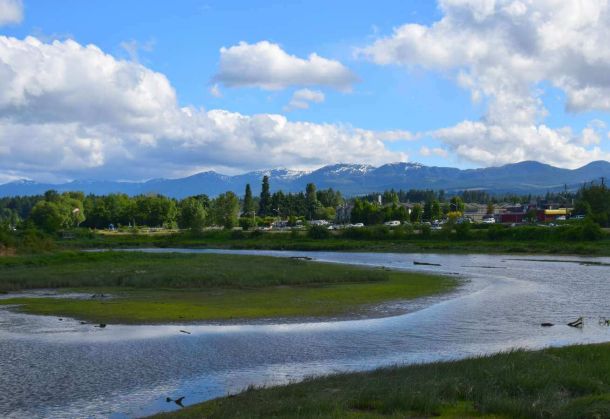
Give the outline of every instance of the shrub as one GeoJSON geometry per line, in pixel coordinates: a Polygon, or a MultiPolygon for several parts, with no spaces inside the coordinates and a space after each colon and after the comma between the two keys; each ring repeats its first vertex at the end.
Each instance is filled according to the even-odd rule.
{"type": "Polygon", "coordinates": [[[604,234],[599,225],[594,222],[590,218],[586,218],[584,222],[581,225],[581,236],[582,240],[592,241],[601,239],[604,234]]]}
{"type": "Polygon", "coordinates": [[[342,237],[348,238],[351,239],[359,239],[363,240],[370,239],[371,237],[371,232],[369,228],[348,228],[343,232],[342,237]]]}
{"type": "Polygon", "coordinates": [[[248,230],[252,228],[256,226],[256,222],[253,218],[249,217],[242,217],[240,218],[239,219],[239,226],[243,228],[241,229],[248,230]]]}
{"type": "Polygon", "coordinates": [[[370,233],[372,238],[377,239],[387,239],[391,237],[391,231],[387,226],[381,225],[376,225],[378,226],[374,226],[370,227],[370,233]]]}
{"type": "Polygon", "coordinates": [[[487,239],[490,240],[494,241],[496,240],[500,240],[506,237],[506,230],[505,226],[493,224],[495,225],[490,225],[487,230],[487,239]]]}
{"type": "Polygon", "coordinates": [[[431,226],[426,224],[423,224],[421,227],[421,235],[423,238],[427,238],[431,237],[431,226]]]}
{"type": "Polygon", "coordinates": [[[230,238],[235,240],[244,239],[245,237],[245,233],[241,230],[233,230],[232,232],[231,230],[230,238]]]}
{"type": "Polygon", "coordinates": [[[466,222],[462,222],[455,225],[456,237],[456,239],[461,240],[466,240],[470,238],[471,234],[471,224],[466,222]]]}
{"type": "Polygon", "coordinates": [[[322,226],[311,226],[308,231],[308,237],[314,239],[326,239],[330,236],[330,232],[326,227],[322,226]]]}

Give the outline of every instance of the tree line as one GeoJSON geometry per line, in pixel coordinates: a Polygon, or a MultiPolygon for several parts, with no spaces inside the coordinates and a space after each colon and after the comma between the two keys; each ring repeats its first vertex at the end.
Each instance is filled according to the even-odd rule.
{"type": "MultiPolygon", "coordinates": [[[[101,196],[72,192],[60,193],[48,190],[44,195],[22,197],[0,198],[0,223],[5,229],[32,226],[48,232],[53,232],[78,227],[84,227],[98,229],[143,226],[200,230],[207,226],[220,226],[231,228],[239,225],[246,229],[261,225],[268,225],[274,220],[283,219],[294,225],[298,220],[335,219],[337,209],[349,203],[352,208],[350,219],[351,223],[378,224],[391,220],[417,222],[438,220],[445,217],[455,217],[463,213],[465,204],[471,199],[487,199],[483,193],[465,192],[448,198],[443,191],[420,190],[400,191],[388,191],[345,200],[339,191],[328,189],[318,190],[313,183],[308,184],[304,191],[296,193],[270,192],[269,177],[262,178],[262,190],[258,197],[253,196],[250,185],[246,185],[242,200],[234,192],[226,192],[212,199],[203,194],[179,200],[155,194],[132,196],[118,193],[101,196]],[[411,205],[410,212],[401,204],[406,200],[420,200],[411,205]],[[378,202],[379,194],[383,202],[378,202]]],[[[575,201],[574,213],[587,216],[602,226],[610,225],[610,192],[604,183],[590,183],[585,185],[576,193],[549,194],[536,199],[575,201]]],[[[493,212],[494,200],[488,200],[488,212],[493,212]]]]}

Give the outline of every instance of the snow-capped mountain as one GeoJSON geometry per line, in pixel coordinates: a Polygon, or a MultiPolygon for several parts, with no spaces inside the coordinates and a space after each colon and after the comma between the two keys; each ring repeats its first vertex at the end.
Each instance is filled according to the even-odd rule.
{"type": "Polygon", "coordinates": [[[239,195],[243,195],[246,184],[250,184],[255,195],[260,193],[262,176],[269,176],[272,191],[296,192],[303,191],[308,183],[314,183],[319,188],[333,188],[348,196],[382,191],[388,189],[442,189],[449,192],[467,189],[482,189],[494,192],[537,193],[563,189],[565,184],[571,189],[577,189],[582,183],[605,177],[610,179],[610,162],[598,161],[574,170],[559,168],[537,162],[527,161],[506,166],[463,170],[447,167],[431,167],[416,163],[392,163],[376,167],[364,164],[337,164],[325,166],[311,172],[285,169],[278,169],[257,171],[231,176],[209,171],[178,179],[155,179],[144,182],[123,182],[88,180],[77,180],[62,184],[47,184],[26,180],[17,180],[0,186],[0,196],[30,195],[41,194],[50,189],[61,191],[81,191],[94,194],[123,193],[131,195],[146,193],[158,193],[177,198],[200,194],[215,196],[226,191],[232,191],[239,195]]]}

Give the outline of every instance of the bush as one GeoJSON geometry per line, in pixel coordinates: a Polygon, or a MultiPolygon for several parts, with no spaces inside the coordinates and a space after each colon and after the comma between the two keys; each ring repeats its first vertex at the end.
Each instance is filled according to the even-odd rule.
{"type": "Polygon", "coordinates": [[[391,231],[387,226],[381,225],[376,225],[378,226],[374,226],[370,227],[370,233],[372,238],[377,239],[386,239],[391,238],[391,231]]]}
{"type": "Polygon", "coordinates": [[[255,227],[256,226],[256,222],[253,218],[249,217],[241,217],[239,220],[239,226],[243,228],[241,229],[248,230],[255,227]]]}
{"type": "Polygon", "coordinates": [[[506,227],[505,227],[501,225],[493,224],[488,227],[487,232],[487,239],[493,241],[500,240],[506,237],[506,227]]]}
{"type": "Polygon", "coordinates": [[[342,234],[342,237],[351,239],[362,240],[366,240],[371,238],[371,232],[369,228],[352,228],[354,227],[346,229],[342,234]]]}
{"type": "Polygon", "coordinates": [[[423,238],[427,238],[431,237],[431,226],[426,224],[423,224],[421,227],[421,235],[423,238]]]}
{"type": "Polygon", "coordinates": [[[231,230],[230,238],[235,240],[244,239],[245,237],[245,233],[241,230],[233,230],[232,232],[231,230]]]}
{"type": "Polygon", "coordinates": [[[263,231],[259,230],[255,230],[250,233],[250,238],[259,238],[263,236],[263,231]]]}
{"type": "Polygon", "coordinates": [[[461,240],[466,240],[470,238],[471,234],[471,224],[467,222],[463,222],[455,225],[456,237],[456,239],[461,240]]]}
{"type": "Polygon", "coordinates": [[[326,227],[322,226],[311,226],[308,231],[308,237],[312,239],[326,239],[330,237],[330,232],[326,227]]]}
{"type": "Polygon", "coordinates": [[[581,225],[581,240],[593,241],[598,240],[602,238],[604,234],[599,225],[594,222],[590,218],[586,218],[584,222],[581,225]]]}

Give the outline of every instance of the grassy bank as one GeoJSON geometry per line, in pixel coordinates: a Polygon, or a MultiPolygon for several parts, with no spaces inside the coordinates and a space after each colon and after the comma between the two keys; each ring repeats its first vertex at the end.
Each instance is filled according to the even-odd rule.
{"type": "Polygon", "coordinates": [[[486,239],[484,233],[465,238],[446,237],[440,232],[434,232],[428,237],[413,235],[401,235],[383,228],[378,229],[372,228],[370,234],[365,234],[361,237],[348,237],[332,233],[325,239],[313,239],[304,232],[296,234],[288,232],[271,232],[211,231],[200,234],[180,233],[158,234],[99,234],[95,233],[85,234],[73,239],[58,241],[58,246],[69,249],[90,248],[175,247],[243,249],[280,250],[396,252],[401,253],[427,252],[450,253],[559,254],[610,256],[610,238],[594,241],[566,240],[538,240],[534,237],[521,240],[508,239],[494,240],[486,239]]]}
{"type": "Polygon", "coordinates": [[[159,418],[285,418],[300,417],[357,418],[390,417],[396,418],[441,416],[459,418],[472,417],[505,418],[610,418],[610,344],[597,345],[578,346],[532,352],[521,351],[462,361],[385,369],[367,373],[344,374],[309,380],[301,383],[264,389],[252,389],[238,395],[214,400],[173,413],[158,415],[159,418]]]}
{"type": "Polygon", "coordinates": [[[57,288],[94,294],[110,294],[113,298],[72,299],[66,298],[16,298],[0,300],[0,305],[19,304],[21,310],[29,313],[64,316],[104,323],[144,323],[288,317],[335,316],[360,313],[381,302],[414,298],[450,290],[456,284],[456,280],[445,277],[289,259],[255,256],[198,254],[153,254],[117,252],[89,253],[66,252],[57,254],[5,258],[0,260],[0,291],[11,291],[41,288],[57,288]]]}

